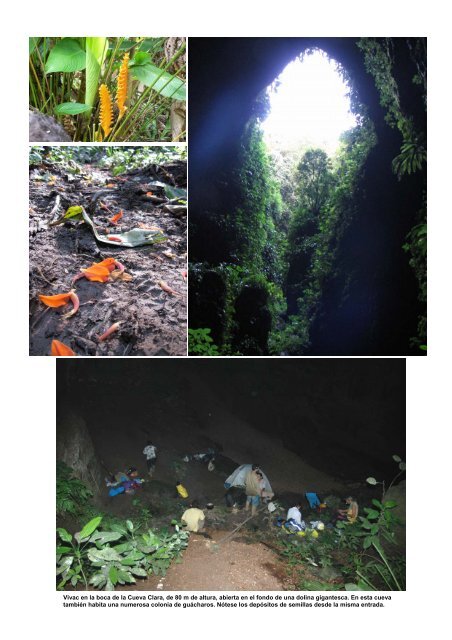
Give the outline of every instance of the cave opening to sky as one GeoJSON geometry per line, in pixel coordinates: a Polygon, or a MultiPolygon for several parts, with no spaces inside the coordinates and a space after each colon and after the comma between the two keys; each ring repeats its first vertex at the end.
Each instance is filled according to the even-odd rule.
{"type": "Polygon", "coordinates": [[[269,149],[290,150],[310,147],[322,149],[333,157],[340,145],[340,137],[342,133],[356,126],[357,121],[350,108],[349,88],[341,72],[341,66],[320,49],[315,49],[290,62],[267,90],[270,104],[270,113],[262,124],[265,141],[269,149]]]}

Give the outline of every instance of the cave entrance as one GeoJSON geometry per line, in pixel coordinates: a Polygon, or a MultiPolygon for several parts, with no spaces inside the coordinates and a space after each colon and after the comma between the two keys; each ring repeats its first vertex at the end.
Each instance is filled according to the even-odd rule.
{"type": "Polygon", "coordinates": [[[339,63],[322,50],[317,48],[305,50],[297,59],[290,62],[267,90],[270,112],[268,116],[262,124],[266,145],[270,150],[281,151],[295,151],[308,148],[321,148],[330,156],[334,156],[340,145],[341,134],[345,131],[354,128],[357,123],[355,115],[351,112],[350,97],[350,89],[346,80],[346,73],[339,63]]]}

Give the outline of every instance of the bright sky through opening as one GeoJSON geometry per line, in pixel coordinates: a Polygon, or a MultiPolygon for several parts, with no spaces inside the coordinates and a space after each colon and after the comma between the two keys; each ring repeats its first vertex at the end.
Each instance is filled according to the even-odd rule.
{"type": "Polygon", "coordinates": [[[324,52],[316,51],[311,55],[306,55],[303,61],[297,60],[290,63],[278,78],[280,85],[276,91],[269,90],[271,112],[262,125],[265,140],[268,146],[286,150],[299,148],[302,144],[324,149],[329,155],[333,155],[338,148],[340,134],[356,125],[355,117],[349,111],[350,104],[347,95],[347,86],[335,69],[335,63],[329,60],[324,52]]]}

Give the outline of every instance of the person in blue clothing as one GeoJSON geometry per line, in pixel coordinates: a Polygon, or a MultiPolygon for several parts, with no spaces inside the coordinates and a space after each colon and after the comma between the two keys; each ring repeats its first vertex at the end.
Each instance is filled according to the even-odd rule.
{"type": "Polygon", "coordinates": [[[321,504],[320,500],[316,493],[312,492],[305,493],[305,495],[311,509],[314,510],[318,510],[318,509],[321,504]]]}

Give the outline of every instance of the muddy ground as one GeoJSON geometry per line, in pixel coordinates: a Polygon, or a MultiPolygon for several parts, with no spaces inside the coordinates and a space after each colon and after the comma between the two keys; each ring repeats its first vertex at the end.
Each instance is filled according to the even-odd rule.
{"type": "Polygon", "coordinates": [[[157,207],[146,194],[152,191],[149,182],[158,181],[177,187],[186,187],[186,163],[178,161],[162,166],[153,165],[114,177],[108,170],[85,164],[81,173],[76,175],[57,165],[30,166],[29,251],[30,305],[30,355],[49,355],[52,340],[56,339],[68,346],[79,356],[186,356],[187,294],[183,273],[187,263],[186,215],[177,216],[157,207]],[[57,220],[70,206],[81,205],[88,211],[97,197],[93,218],[98,231],[114,234],[134,228],[159,227],[167,238],[164,243],[136,248],[120,248],[98,243],[87,223],[71,222],[51,227],[50,222],[57,220]],[[80,301],[80,309],[72,318],[62,319],[71,305],[58,308],[44,307],[37,295],[52,295],[69,292],[72,278],[84,268],[111,256],[121,262],[133,280],[101,283],[80,279],[74,284],[80,301]],[[116,322],[121,322],[119,330],[103,343],[97,338],[116,322]],[[180,295],[171,295],[162,290],[158,283],[163,280],[180,295]],[[123,211],[123,217],[115,227],[109,221],[110,217],[123,211]],[[107,195],[96,196],[100,190],[107,191],[107,195]],[[109,210],[102,209],[100,203],[105,204],[109,210]]]}

